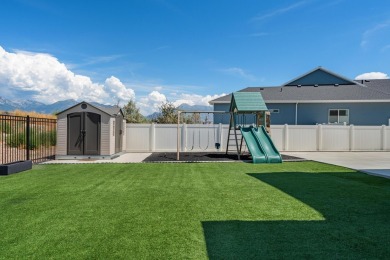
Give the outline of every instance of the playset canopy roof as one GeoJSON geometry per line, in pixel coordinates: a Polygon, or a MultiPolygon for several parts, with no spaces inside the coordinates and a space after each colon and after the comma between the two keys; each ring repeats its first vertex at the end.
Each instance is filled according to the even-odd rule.
{"type": "Polygon", "coordinates": [[[234,92],[232,95],[231,101],[230,112],[239,112],[237,113],[244,112],[242,113],[249,112],[253,112],[268,111],[268,109],[266,105],[260,92],[234,92]]]}

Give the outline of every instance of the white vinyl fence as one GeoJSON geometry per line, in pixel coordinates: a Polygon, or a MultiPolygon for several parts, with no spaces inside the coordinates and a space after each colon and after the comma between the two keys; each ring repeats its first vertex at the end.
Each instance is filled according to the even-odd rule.
{"type": "MultiPolygon", "coordinates": [[[[279,151],[390,151],[390,126],[363,126],[315,125],[271,125],[271,137],[279,151]]],[[[173,124],[127,124],[126,131],[126,152],[172,152],[177,150],[177,125],[173,124]]],[[[193,152],[208,151],[212,152],[219,151],[226,151],[228,132],[228,125],[203,125],[199,124],[195,125],[182,124],[179,126],[180,136],[180,152],[193,152]],[[215,149],[215,143],[220,143],[220,149],[215,149]]],[[[231,145],[234,145],[234,135],[231,135],[233,139],[231,145]]]]}

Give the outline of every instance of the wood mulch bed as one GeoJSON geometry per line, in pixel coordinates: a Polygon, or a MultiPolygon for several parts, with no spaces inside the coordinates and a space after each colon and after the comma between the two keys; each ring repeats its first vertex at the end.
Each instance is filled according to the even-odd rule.
{"type": "MultiPolygon", "coordinates": [[[[180,162],[234,162],[234,161],[238,162],[237,154],[225,154],[224,152],[220,153],[220,152],[216,153],[200,152],[180,152],[180,162]]],[[[173,152],[161,152],[157,153],[152,153],[150,156],[143,160],[143,162],[177,162],[176,157],[177,159],[177,153],[173,152]]],[[[304,159],[296,157],[285,155],[282,154],[282,160],[286,162],[287,161],[304,161],[304,159]]],[[[248,162],[252,162],[250,155],[246,154],[247,155],[241,155],[240,161],[248,162]]]]}

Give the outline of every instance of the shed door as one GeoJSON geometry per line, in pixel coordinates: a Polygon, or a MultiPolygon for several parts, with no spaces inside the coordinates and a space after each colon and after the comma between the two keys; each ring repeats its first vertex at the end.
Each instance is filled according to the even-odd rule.
{"type": "Polygon", "coordinates": [[[119,117],[115,119],[115,124],[116,122],[115,129],[115,153],[118,153],[122,151],[122,137],[123,133],[122,129],[123,121],[123,117],[119,117]]]}
{"type": "Polygon", "coordinates": [[[83,145],[84,147],[83,141],[84,141],[82,133],[83,118],[82,117],[83,113],[73,113],[68,115],[68,129],[67,134],[68,144],[67,151],[68,155],[82,155],[83,153],[83,145]]]}
{"type": "Polygon", "coordinates": [[[100,155],[100,128],[101,116],[98,114],[87,112],[81,113],[73,113],[68,115],[68,155],[100,155]]]}
{"type": "Polygon", "coordinates": [[[99,155],[100,153],[100,126],[101,116],[98,114],[87,112],[88,113],[85,113],[84,127],[85,125],[84,150],[84,154],[87,155],[99,155]]]}

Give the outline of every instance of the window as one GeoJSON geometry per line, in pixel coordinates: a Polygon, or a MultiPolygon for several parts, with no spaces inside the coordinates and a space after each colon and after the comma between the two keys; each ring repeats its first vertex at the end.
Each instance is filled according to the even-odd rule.
{"type": "Polygon", "coordinates": [[[329,110],[328,119],[328,123],[331,124],[349,124],[349,109],[331,109],[329,110]]]}
{"type": "Polygon", "coordinates": [[[269,109],[270,113],[279,113],[279,109],[269,109]]]}

